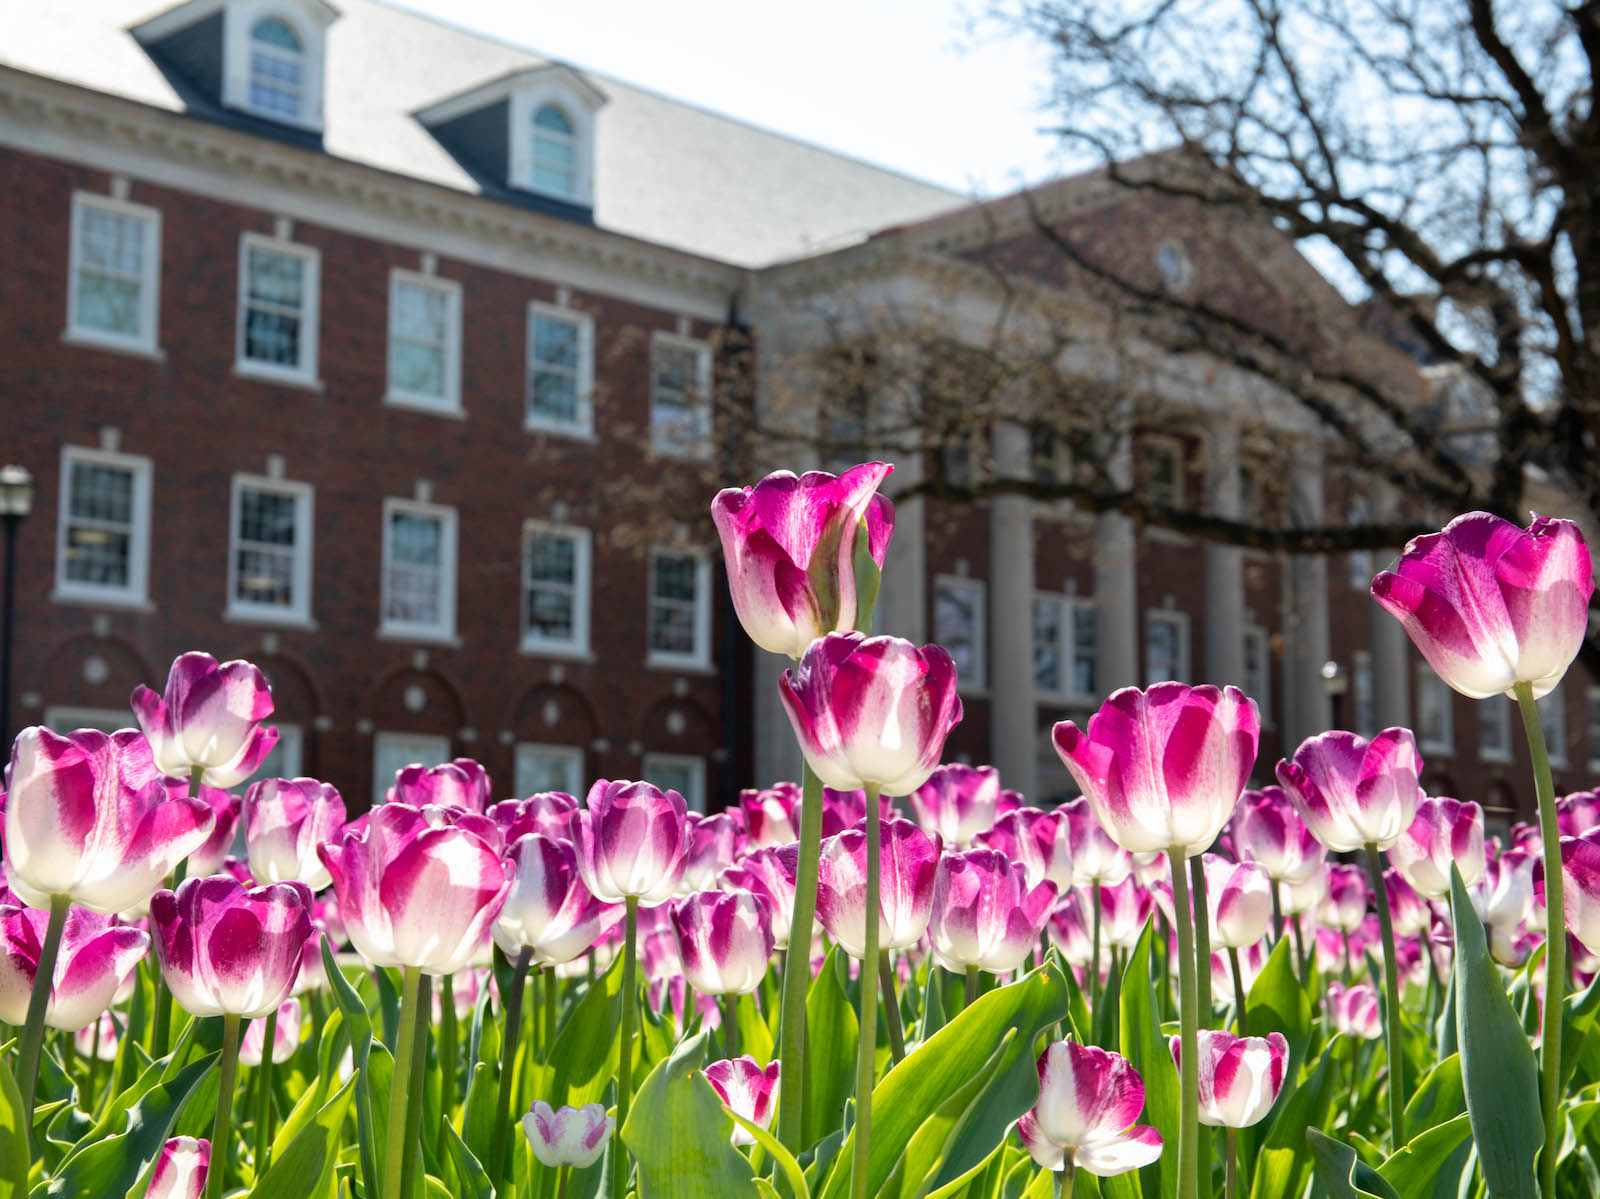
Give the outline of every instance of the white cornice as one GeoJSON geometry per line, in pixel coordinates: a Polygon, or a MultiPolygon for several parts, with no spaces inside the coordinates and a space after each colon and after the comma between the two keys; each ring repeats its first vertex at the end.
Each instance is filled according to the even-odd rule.
{"type": "Polygon", "coordinates": [[[0,66],[0,144],[360,235],[706,320],[723,320],[729,296],[739,289],[746,272],[733,266],[635,239],[236,131],[193,118],[0,66]]]}
{"type": "Polygon", "coordinates": [[[607,103],[607,95],[577,70],[563,63],[551,63],[543,66],[519,69],[463,92],[440,100],[416,112],[415,118],[425,125],[436,126],[506,99],[515,93],[545,83],[553,83],[564,88],[591,114],[607,103]]]}

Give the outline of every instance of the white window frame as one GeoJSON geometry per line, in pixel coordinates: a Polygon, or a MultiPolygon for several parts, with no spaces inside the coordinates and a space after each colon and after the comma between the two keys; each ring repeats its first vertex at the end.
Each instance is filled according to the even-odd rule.
{"type": "Polygon", "coordinates": [[[222,99],[225,105],[265,121],[321,133],[324,123],[326,44],[326,26],[337,14],[326,5],[307,6],[292,0],[229,0],[224,15],[224,63],[222,99]],[[303,70],[300,111],[297,116],[257,108],[250,100],[252,31],[262,18],[275,18],[286,23],[301,41],[303,70]],[[328,9],[325,17],[306,12],[307,8],[328,9]]]}
{"type": "Polygon", "coordinates": [[[1552,767],[1564,768],[1568,765],[1567,734],[1569,719],[1565,693],[1559,684],[1536,702],[1540,709],[1539,715],[1545,734],[1549,762],[1552,767]],[[1559,719],[1552,720],[1550,716],[1552,708],[1559,719]]]}
{"type": "Polygon", "coordinates": [[[384,499],[383,514],[379,618],[381,635],[399,639],[449,643],[454,643],[456,635],[457,589],[457,512],[454,508],[420,501],[389,497],[384,499]],[[440,553],[440,621],[436,624],[392,620],[388,616],[388,581],[391,562],[390,519],[399,512],[433,518],[441,522],[440,553]]]}
{"type": "Polygon", "coordinates": [[[1152,622],[1161,621],[1175,625],[1178,632],[1178,655],[1180,666],[1175,681],[1189,683],[1192,671],[1192,648],[1190,619],[1187,613],[1167,608],[1149,608],[1145,614],[1145,635],[1143,643],[1144,673],[1146,687],[1166,679],[1153,679],[1150,673],[1149,652],[1149,629],[1152,622]]]}
{"type": "Polygon", "coordinates": [[[593,393],[594,383],[594,323],[591,315],[571,308],[532,300],[527,307],[523,407],[524,419],[523,426],[526,431],[564,435],[590,440],[594,437],[593,393]],[[576,396],[574,419],[568,423],[533,412],[531,405],[531,378],[535,364],[534,355],[535,345],[534,328],[536,319],[541,317],[576,325],[578,329],[578,359],[575,382],[576,396]]]}
{"type": "Polygon", "coordinates": [[[1251,687],[1248,677],[1242,679],[1246,694],[1257,703],[1263,727],[1273,727],[1271,638],[1269,630],[1259,624],[1245,624],[1242,630],[1241,668],[1247,670],[1249,644],[1252,640],[1258,642],[1261,671],[1259,687],[1251,687]]]}
{"type": "Polygon", "coordinates": [[[1426,662],[1416,665],[1417,707],[1417,717],[1416,726],[1418,747],[1424,755],[1431,753],[1449,755],[1454,753],[1453,697],[1454,692],[1432,669],[1426,662]],[[1443,704],[1443,738],[1427,739],[1423,710],[1424,697],[1430,691],[1435,691],[1443,704]]]}
{"type": "Polygon", "coordinates": [[[53,598],[84,601],[126,607],[142,607],[148,603],[149,553],[151,538],[153,465],[150,458],[70,445],[62,449],[56,544],[56,576],[53,598]],[[129,533],[128,582],[123,586],[110,586],[69,579],[65,570],[72,467],[78,463],[90,466],[105,466],[130,472],[133,477],[129,533]]]}
{"type": "Polygon", "coordinates": [[[386,347],[386,404],[433,413],[461,415],[462,306],[462,287],[458,281],[392,267],[390,274],[388,320],[386,347]],[[399,291],[403,286],[439,293],[445,298],[445,340],[443,346],[443,393],[438,395],[409,391],[398,385],[393,378],[393,347],[396,336],[394,321],[399,291]]]}
{"type": "Polygon", "coordinates": [[[311,484],[238,473],[232,476],[228,547],[226,618],[261,622],[305,624],[311,620],[311,589],[313,573],[314,488],[311,484]],[[242,493],[245,489],[291,496],[295,499],[295,533],[292,593],[295,602],[289,607],[252,603],[237,596],[237,580],[242,493]]]}
{"type": "Polygon", "coordinates": [[[706,550],[696,547],[652,547],[647,557],[646,600],[646,666],[654,668],[709,670],[711,665],[711,582],[710,557],[706,550]],[[695,650],[689,654],[658,650],[650,645],[652,607],[655,602],[654,584],[656,560],[663,555],[695,558],[695,650]]]}
{"type": "Polygon", "coordinates": [[[320,252],[317,248],[252,232],[241,233],[238,264],[235,373],[252,378],[303,385],[315,385],[317,381],[320,329],[320,252]],[[300,342],[301,360],[296,366],[290,367],[249,358],[245,355],[249,290],[249,256],[251,249],[297,258],[305,264],[300,342]]]}
{"type": "Polygon", "coordinates": [[[64,734],[82,728],[93,729],[109,733],[136,726],[129,709],[104,709],[67,705],[53,705],[45,708],[41,722],[43,726],[59,734],[64,734]]]}
{"type": "Polygon", "coordinates": [[[1159,504],[1163,501],[1156,495],[1153,484],[1154,476],[1152,457],[1158,454],[1171,456],[1174,467],[1174,482],[1175,494],[1166,506],[1176,509],[1183,509],[1187,504],[1186,467],[1183,443],[1177,439],[1167,436],[1146,434],[1142,439],[1142,453],[1145,459],[1145,470],[1146,488],[1152,502],[1159,504]]]}
{"type": "Polygon", "coordinates": [[[712,385],[713,377],[711,347],[706,341],[656,330],[652,333],[650,367],[650,445],[655,454],[684,459],[704,459],[710,457],[714,435],[712,385]],[[703,425],[704,436],[697,444],[686,447],[657,440],[655,420],[656,401],[657,355],[665,347],[692,351],[696,355],[695,382],[699,403],[691,410],[700,414],[698,422],[703,425]]]}
{"type": "Polygon", "coordinates": [[[538,792],[528,789],[523,780],[523,764],[526,758],[541,756],[560,763],[562,769],[568,772],[569,786],[552,788],[579,797],[583,796],[584,768],[584,752],[581,747],[537,742],[519,742],[515,744],[513,777],[514,793],[518,799],[538,792]]]}
{"type": "Polygon", "coordinates": [[[523,524],[521,585],[519,591],[521,646],[527,652],[548,655],[587,657],[591,651],[590,638],[592,595],[592,532],[584,528],[528,519],[523,524]],[[573,636],[565,640],[545,638],[527,626],[527,597],[530,587],[529,572],[532,538],[543,535],[566,538],[574,542],[573,636]]]}
{"type": "Polygon", "coordinates": [[[1489,696],[1477,704],[1479,720],[1479,758],[1485,761],[1507,763],[1513,759],[1513,734],[1511,701],[1503,695],[1489,696]],[[1483,728],[1492,720],[1503,731],[1503,741],[1500,747],[1491,746],[1486,743],[1482,733],[1483,728]]]}
{"type": "Polygon", "coordinates": [[[106,348],[154,354],[159,352],[159,304],[161,239],[161,213],[158,209],[84,191],[73,191],[70,221],[67,316],[64,339],[106,348]],[[139,332],[133,336],[77,325],[79,278],[83,265],[81,248],[84,214],[87,209],[99,209],[119,217],[142,221],[144,234],[141,259],[139,318],[139,332]]]}
{"type": "Polygon", "coordinates": [[[682,793],[688,808],[693,811],[702,812],[706,811],[706,763],[703,757],[681,754],[648,752],[643,755],[641,763],[641,776],[644,781],[655,783],[654,775],[661,766],[685,768],[690,772],[693,794],[682,793]]]}
{"type": "MultiPolygon", "coordinates": [[[[1096,606],[1091,596],[1058,593],[1034,592],[1034,603],[1050,604],[1057,608],[1057,626],[1064,638],[1058,659],[1061,669],[1061,685],[1053,689],[1039,689],[1036,676],[1033,681],[1039,697],[1056,703],[1067,704],[1090,701],[1094,698],[1092,693],[1078,692],[1072,688],[1076,662],[1076,618],[1079,611],[1086,609],[1093,612],[1096,606]]],[[[1097,669],[1099,664],[1096,653],[1095,664],[1097,669]]]]}
{"type": "Polygon", "coordinates": [[[605,101],[598,94],[586,99],[556,77],[535,81],[511,94],[508,114],[510,183],[518,189],[581,207],[593,208],[595,165],[594,141],[596,108],[605,101]],[[534,183],[533,165],[534,115],[547,104],[553,104],[563,111],[573,128],[574,171],[572,192],[566,194],[543,189],[534,183]]]}
{"type": "Polygon", "coordinates": [[[406,754],[407,762],[401,765],[418,764],[429,767],[451,760],[451,738],[445,734],[391,731],[379,731],[374,734],[372,758],[373,789],[372,808],[385,803],[388,790],[394,784],[395,774],[380,778],[378,766],[384,747],[392,745],[419,747],[426,741],[428,748],[426,752],[406,754]]]}
{"type": "Polygon", "coordinates": [[[975,669],[966,673],[957,670],[957,691],[963,693],[986,691],[988,684],[988,652],[987,585],[985,580],[956,575],[939,574],[934,577],[932,594],[933,606],[932,617],[933,641],[949,651],[940,634],[938,618],[938,599],[941,590],[964,591],[974,598],[973,660],[975,669]]]}

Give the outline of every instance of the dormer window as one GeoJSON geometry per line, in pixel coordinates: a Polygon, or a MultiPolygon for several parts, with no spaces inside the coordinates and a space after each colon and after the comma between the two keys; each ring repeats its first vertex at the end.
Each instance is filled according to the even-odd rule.
{"type": "Polygon", "coordinates": [[[251,107],[263,115],[295,121],[301,120],[304,97],[305,51],[300,38],[286,22],[276,17],[267,17],[257,21],[251,30],[250,37],[248,100],[251,107]]]}
{"type": "Polygon", "coordinates": [[[576,156],[573,123],[557,104],[547,103],[538,108],[533,117],[532,182],[535,188],[563,197],[572,197],[576,180],[576,156]]]}

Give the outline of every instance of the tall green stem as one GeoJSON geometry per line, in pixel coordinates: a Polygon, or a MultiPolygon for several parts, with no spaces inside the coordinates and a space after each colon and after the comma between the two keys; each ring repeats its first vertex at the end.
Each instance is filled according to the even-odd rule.
{"type": "MultiPolygon", "coordinates": [[[[451,1119],[456,1100],[458,1058],[458,1018],[455,1008],[453,975],[445,975],[440,980],[441,1008],[441,1028],[439,1050],[441,1077],[441,1110],[445,1123],[451,1119]]],[[[443,1128],[441,1123],[439,1145],[443,1148],[443,1128]]]]}
{"type": "Polygon", "coordinates": [[[980,987],[980,972],[977,966],[970,965],[966,968],[965,975],[963,1002],[963,1010],[968,1007],[978,998],[980,987]]]}
{"type": "Polygon", "coordinates": [[[410,1082],[416,1037],[416,1022],[414,1013],[420,988],[421,972],[418,967],[406,967],[403,971],[402,991],[397,1026],[394,1065],[391,1083],[384,1167],[384,1199],[398,1199],[402,1192],[404,1161],[406,1154],[405,1135],[410,1082]]]}
{"type": "Polygon", "coordinates": [[[1054,1173],[1054,1191],[1055,1199],[1071,1199],[1075,1180],[1075,1164],[1069,1157],[1064,1163],[1062,1168],[1054,1173]]]}
{"type": "Polygon", "coordinates": [[[1237,1131],[1231,1127],[1227,1127],[1225,1133],[1225,1199],[1239,1199],[1239,1184],[1237,1160],[1237,1131]]]}
{"type": "Polygon", "coordinates": [[[1367,867],[1375,895],[1384,955],[1386,996],[1386,1049],[1389,1059],[1388,1089],[1391,1123],[1392,1151],[1397,1152],[1407,1144],[1404,1115],[1405,1103],[1403,1034],[1401,1018],[1401,1002],[1391,912],[1377,844],[1369,841],[1365,847],[1367,867]]]}
{"type": "Polygon", "coordinates": [[[553,967],[546,974],[544,993],[542,1047],[546,1060],[553,1048],[556,1034],[557,1012],[559,979],[553,967]]]}
{"type": "Polygon", "coordinates": [[[1178,1199],[1198,1199],[1198,1068],[1197,1025],[1199,1002],[1197,990],[1194,923],[1183,857],[1175,848],[1169,852],[1173,889],[1174,918],[1177,927],[1180,983],[1180,1071],[1179,1182],[1178,1199]]]}
{"type": "Polygon", "coordinates": [[[811,980],[810,947],[817,895],[823,799],[821,782],[807,762],[803,768],[801,819],[796,876],[796,890],[782,984],[780,1038],[782,1066],[779,1079],[778,1138],[784,1147],[797,1154],[804,1148],[801,1144],[804,1112],[806,1001],[811,980]]]}
{"type": "MultiPolygon", "coordinates": [[[[1210,912],[1202,855],[1196,855],[1188,861],[1192,898],[1191,912],[1194,920],[1197,1011],[1197,1025],[1211,1029],[1214,1017],[1212,982],[1212,951],[1210,943],[1210,912]]],[[[1211,1133],[1197,1128],[1195,1152],[1197,1186],[1210,1192],[1212,1175],[1211,1156],[1211,1133]]]]}
{"type": "Polygon", "coordinates": [[[904,1059],[906,1053],[903,1028],[896,991],[894,972],[888,949],[880,949],[878,960],[878,975],[890,1041],[892,1064],[897,1064],[904,1059]]]}
{"type": "Polygon", "coordinates": [[[44,1035],[44,1023],[70,899],[68,895],[56,895],[51,898],[50,913],[32,988],[23,1030],[17,1064],[17,1081],[27,1119],[25,1131],[31,1139],[39,1065],[44,1035]]]}
{"type": "Polygon", "coordinates": [[[217,1107],[211,1136],[212,1156],[205,1187],[205,1199],[216,1199],[223,1194],[227,1166],[232,1156],[229,1139],[230,1133],[229,1122],[233,1104],[240,1038],[241,1018],[238,1014],[225,1014],[217,1107]]]}
{"type": "Polygon", "coordinates": [[[723,995],[723,1039],[727,1056],[730,1060],[736,1058],[739,1053],[738,1043],[737,1010],[738,995],[733,993],[723,995]]]}
{"type": "Polygon", "coordinates": [[[1100,883],[1097,879],[1090,883],[1092,914],[1092,936],[1091,967],[1089,980],[1090,992],[1090,1011],[1097,1019],[1100,985],[1100,964],[1102,917],[1102,899],[1100,883]]]}
{"type": "Polygon", "coordinates": [[[625,1199],[629,1172],[629,1160],[621,1138],[631,1101],[633,1066],[632,1050],[633,1029],[638,1001],[636,990],[636,950],[638,897],[626,896],[626,904],[620,1026],[620,1052],[616,1087],[617,1093],[615,1138],[612,1163],[613,1199],[625,1199]]]}
{"type": "Polygon", "coordinates": [[[278,1012],[275,1008],[266,1019],[262,1055],[257,1071],[257,1102],[255,1136],[255,1177],[261,1177],[269,1167],[271,1139],[271,1076],[273,1069],[273,1054],[278,1016],[278,1012]]]}
{"type": "MultiPolygon", "coordinates": [[[[852,1199],[866,1199],[868,1186],[871,1096],[875,1078],[876,1038],[878,1018],[876,1007],[878,988],[871,986],[869,975],[862,979],[859,1026],[860,1031],[856,1090],[856,1118],[854,1128],[854,1153],[851,1176],[852,1199]]],[[[869,784],[865,789],[867,866],[864,899],[864,945],[862,961],[864,974],[878,958],[881,911],[881,822],[878,786],[869,784]]]]}
{"type": "Polygon", "coordinates": [[[1249,1035],[1247,1029],[1247,992],[1244,986],[1238,949],[1229,945],[1228,953],[1234,990],[1234,1005],[1238,1037],[1245,1037],[1249,1035]]]}
{"type": "MultiPolygon", "coordinates": [[[[156,980],[155,999],[151,1051],[153,1060],[166,1056],[170,1046],[172,995],[158,971],[156,980]]],[[[191,769],[189,780],[189,798],[200,798],[204,769],[197,766],[191,769]]],[[[170,882],[170,888],[175,891],[185,879],[187,870],[187,857],[176,864],[170,882]]]]}
{"type": "Polygon", "coordinates": [[[1515,690],[1534,769],[1543,850],[1546,908],[1546,986],[1542,1038],[1541,1093],[1545,1140],[1539,1165],[1541,1190],[1544,1199],[1555,1199],[1555,1174],[1564,1124],[1560,1117],[1560,1080],[1561,1046],[1567,978],[1563,872],[1552,776],[1544,733],[1530,683],[1517,682],[1515,690]]]}
{"type": "Polygon", "coordinates": [[[1274,946],[1283,936],[1283,925],[1284,921],[1281,902],[1281,884],[1279,878],[1273,877],[1271,881],[1271,888],[1274,934],[1274,946]]]}
{"type": "Polygon", "coordinates": [[[421,1117],[424,1109],[428,1042],[431,1025],[431,976],[424,974],[420,980],[415,1004],[412,1060],[411,1064],[410,1097],[406,1114],[404,1161],[402,1173],[402,1195],[408,1199],[419,1192],[416,1177],[419,1167],[421,1117]]]}
{"type": "Polygon", "coordinates": [[[522,1011],[527,979],[531,963],[532,949],[525,946],[520,950],[514,965],[513,981],[509,993],[503,996],[505,1033],[502,1046],[496,1113],[489,1157],[489,1168],[496,1195],[502,1195],[507,1169],[505,1150],[509,1129],[511,1104],[516,1060],[522,1028],[522,1011]]]}

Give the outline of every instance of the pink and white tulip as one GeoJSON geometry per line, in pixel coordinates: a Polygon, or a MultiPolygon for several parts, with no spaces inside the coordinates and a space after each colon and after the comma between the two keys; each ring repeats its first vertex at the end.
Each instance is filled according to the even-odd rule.
{"type": "Polygon", "coordinates": [[[1138,1071],[1121,1055],[1067,1041],[1056,1041],[1039,1057],[1040,1096],[1037,1104],[1018,1121],[1018,1134],[1036,1164],[1047,1170],[1061,1170],[1066,1164],[1100,1177],[1113,1176],[1149,1165],[1160,1157],[1163,1141],[1152,1126],[1136,1124],[1144,1105],[1144,1084],[1138,1071]]]}
{"type": "MultiPolygon", "coordinates": [[[[1558,827],[1562,836],[1580,836],[1600,826],[1600,793],[1590,790],[1567,794],[1556,801],[1558,827]]],[[[1527,826],[1513,826],[1513,837],[1520,828],[1526,829],[1526,838],[1537,847],[1539,832],[1537,825],[1527,826]]]]}
{"type": "Polygon", "coordinates": [[[1414,819],[1402,835],[1389,849],[1389,860],[1419,894],[1431,898],[1447,897],[1451,888],[1451,865],[1458,867],[1465,885],[1470,886],[1482,876],[1485,866],[1483,814],[1478,804],[1447,798],[1426,797],[1420,802],[1414,819]]]}
{"type": "Polygon", "coordinates": [[[763,900],[771,913],[770,925],[774,936],[774,948],[787,949],[795,901],[798,846],[792,844],[781,848],[769,847],[756,849],[722,871],[718,877],[718,885],[726,891],[747,892],[763,900]]]}
{"type": "Polygon", "coordinates": [[[1282,788],[1274,786],[1244,793],[1231,824],[1234,848],[1241,857],[1261,863],[1272,880],[1291,884],[1302,883],[1323,867],[1327,850],[1306,825],[1282,788]]]}
{"type": "Polygon", "coordinates": [[[73,1043],[78,1054],[87,1060],[108,1062],[117,1060],[121,1037],[116,1023],[109,1010],[73,1033],[73,1043]]]}
{"type": "Polygon", "coordinates": [[[277,730],[261,724],[274,710],[270,689],[263,673],[247,661],[235,660],[220,664],[208,654],[188,651],[173,661],[162,696],[139,684],[130,697],[134,715],[150,745],[157,766],[165,775],[187,777],[194,771],[202,772],[202,783],[225,790],[238,785],[255,773],[278,739],[277,730]]]}
{"type": "Polygon", "coordinates": [[[1056,813],[1066,826],[1073,871],[1073,885],[1082,887],[1097,884],[1110,886],[1119,883],[1133,872],[1134,862],[1132,855],[1113,840],[1099,822],[1087,798],[1080,796],[1056,808],[1056,813]]]}
{"type": "Polygon", "coordinates": [[[740,792],[739,803],[745,815],[747,832],[753,848],[764,848],[784,845],[799,840],[798,815],[802,797],[799,785],[792,782],[782,782],[761,790],[747,789],[740,792]]]}
{"type": "Polygon", "coordinates": [[[1483,876],[1468,888],[1468,895],[1480,920],[1492,929],[1509,930],[1535,917],[1535,870],[1542,872],[1543,861],[1536,852],[1513,849],[1491,856],[1486,855],[1483,876]]]}
{"type": "Polygon", "coordinates": [[[763,900],[746,892],[704,891],[671,904],[670,913],[682,963],[683,975],[697,992],[714,995],[749,994],[758,989],[768,969],[774,945],[770,911],[763,900]]]}
{"type": "Polygon", "coordinates": [[[1383,1036],[1382,1023],[1377,995],[1371,984],[1358,984],[1347,989],[1336,981],[1327,988],[1326,1004],[1330,1023],[1337,1032],[1359,1039],[1376,1040],[1383,1036]]]}
{"type": "MultiPolygon", "coordinates": [[[[1199,1121],[1203,1125],[1236,1129],[1254,1126],[1268,1114],[1283,1088],[1288,1062],[1288,1043],[1283,1035],[1275,1030],[1266,1037],[1239,1037],[1225,1031],[1202,1030],[1198,1032],[1199,1121]]],[[[1172,1036],[1169,1043],[1174,1062],[1181,1067],[1181,1037],[1172,1036]]]]}
{"type": "Polygon", "coordinates": [[[493,939],[513,961],[524,946],[532,951],[533,962],[552,965],[568,962],[586,952],[625,917],[623,906],[599,902],[584,884],[578,870],[576,852],[571,845],[540,834],[530,834],[518,840],[505,855],[510,872],[510,886],[492,926],[493,939]]]}
{"type": "MultiPolygon", "coordinates": [[[[897,818],[882,824],[878,943],[881,950],[909,949],[919,941],[927,929],[933,902],[934,883],[941,852],[941,841],[924,833],[915,823],[897,818]]],[[[821,848],[817,917],[826,930],[852,958],[861,959],[864,952],[868,901],[866,894],[866,834],[862,825],[824,841],[821,848]]]]}
{"type": "Polygon", "coordinates": [[[1074,884],[1074,870],[1069,822],[1061,812],[1046,812],[1032,807],[1022,807],[1001,815],[991,829],[974,838],[978,845],[996,850],[1013,858],[1025,868],[1030,885],[1049,880],[1060,894],[1074,884]]]}
{"type": "Polygon", "coordinates": [[[946,853],[939,859],[934,879],[928,936],[935,958],[947,969],[962,973],[972,966],[997,975],[1016,969],[1037,946],[1039,936],[1056,900],[1056,885],[1046,881],[1030,887],[1025,869],[995,851],[982,848],[962,853],[946,853]]]}
{"type": "Polygon", "coordinates": [[[720,872],[735,861],[744,838],[743,826],[733,814],[724,811],[708,814],[688,813],[691,835],[690,847],[685,859],[685,868],[677,890],[681,896],[712,888],[720,872]]]}
{"type": "Polygon", "coordinates": [[[604,1152],[616,1124],[616,1117],[607,1115],[604,1104],[590,1103],[580,1108],[566,1107],[554,1110],[544,1101],[535,1101],[531,1112],[522,1117],[521,1123],[535,1158],[548,1168],[569,1167],[583,1170],[596,1162],[604,1152]]]}
{"type": "Polygon", "coordinates": [[[471,758],[459,758],[450,762],[429,766],[411,764],[400,769],[386,795],[386,802],[396,802],[414,806],[440,805],[460,807],[479,814],[486,814],[492,802],[492,787],[490,777],[481,764],[471,758]]]}
{"type": "Polygon", "coordinates": [[[1255,944],[1265,937],[1272,923],[1272,906],[1270,882],[1266,869],[1259,862],[1232,863],[1212,853],[1202,858],[1206,884],[1206,896],[1212,945],[1225,948],[1242,948],[1255,944]]]}
{"type": "MultiPolygon", "coordinates": [[[[1224,952],[1212,953],[1210,961],[1211,991],[1213,1002],[1222,1005],[1233,1004],[1236,1000],[1231,958],[1224,952]]],[[[1238,950],[1241,980],[1247,996],[1255,981],[1265,967],[1270,955],[1270,946],[1263,940],[1238,950]]]]}
{"type": "MultiPolygon", "coordinates": [[[[92,1026],[109,1007],[150,946],[150,936],[136,928],[114,924],[110,918],[79,907],[69,908],[54,966],[44,1021],[47,1027],[72,1031],[92,1026]]],[[[49,921],[49,912],[37,909],[0,906],[0,1023],[23,1027],[49,921]]]]}
{"type": "MultiPolygon", "coordinates": [[[[1142,885],[1131,875],[1114,885],[1100,886],[1101,920],[1102,941],[1117,948],[1132,949],[1157,905],[1154,892],[1142,885]]],[[[1086,910],[1092,907],[1093,895],[1086,896],[1086,910]]]]}
{"type": "Polygon", "coordinates": [[[187,859],[186,873],[202,877],[218,872],[236,837],[242,814],[242,801],[240,797],[218,788],[202,786],[199,797],[210,806],[213,816],[212,832],[208,839],[192,852],[187,859]]]}
{"type": "Polygon", "coordinates": [[[938,765],[923,784],[908,794],[908,800],[918,822],[927,833],[939,835],[943,843],[953,849],[970,845],[978,834],[990,829],[997,819],[1000,782],[998,770],[992,766],[972,766],[961,763],[938,765]]]}
{"type": "Polygon", "coordinates": [[[1348,932],[1358,927],[1366,917],[1372,894],[1367,872],[1358,866],[1347,864],[1334,864],[1327,869],[1328,887],[1317,914],[1319,922],[1326,927],[1341,932],[1348,932]]]}
{"type": "Polygon", "coordinates": [[[1562,838],[1560,844],[1565,890],[1564,918],[1566,927],[1590,953],[1600,950],[1600,830],[1583,836],[1562,838]]]}
{"type": "Polygon", "coordinates": [[[620,903],[632,896],[644,907],[657,905],[672,897],[682,877],[692,840],[685,800],[676,790],[662,791],[648,782],[597,780],[591,788],[574,829],[578,871],[586,887],[601,902],[620,903]]]}
{"type": "Polygon", "coordinates": [[[211,1161],[211,1146],[209,1140],[180,1136],[168,1140],[161,1150],[154,1167],[145,1199],[200,1199],[204,1191],[211,1161]]]}
{"type": "Polygon", "coordinates": [[[304,882],[314,893],[329,886],[331,877],[318,855],[320,844],[338,840],[346,823],[346,806],[335,787],[311,778],[273,778],[253,783],[246,792],[244,818],[246,846],[252,875],[263,882],[304,882]]]}
{"type": "Polygon", "coordinates": [[[161,890],[151,900],[150,923],[157,960],[175,1001],[194,1016],[238,1015],[252,1020],[266,1016],[286,1001],[299,971],[304,945],[311,933],[311,893],[301,882],[273,884],[250,890],[229,876],[185,879],[176,892],[161,890]]]}
{"type": "Polygon", "coordinates": [[[1433,922],[1433,912],[1425,900],[1396,868],[1384,872],[1383,880],[1395,937],[1418,937],[1428,932],[1433,922]]]}
{"type": "Polygon", "coordinates": [[[1423,793],[1418,781],[1422,765],[1412,733],[1404,728],[1389,728],[1369,740],[1347,731],[1331,731],[1305,739],[1291,759],[1277,763],[1277,778],[1307,826],[1328,849],[1338,852],[1355,851],[1370,843],[1388,850],[1414,822],[1423,793]]]}
{"type": "MultiPolygon", "coordinates": [[[[780,1062],[774,1059],[764,1070],[752,1056],[745,1055],[735,1059],[712,1062],[705,1067],[704,1074],[723,1103],[736,1114],[763,1129],[770,1128],[779,1091],[780,1062]]],[[[755,1144],[755,1137],[736,1123],[731,1138],[733,1145],[755,1144]]]]}
{"type": "MultiPolygon", "coordinates": [[[[303,1016],[302,1004],[296,999],[289,999],[279,1006],[271,1055],[273,1064],[280,1064],[292,1057],[300,1045],[303,1016]]],[[[246,1066],[256,1067],[261,1064],[265,1047],[266,1022],[263,1018],[249,1021],[240,1043],[239,1061],[246,1066]]]]}
{"type": "Polygon", "coordinates": [[[522,799],[505,800],[491,806],[487,814],[500,830],[503,843],[508,847],[521,837],[535,832],[559,840],[571,842],[579,808],[578,800],[564,792],[541,792],[522,799]]]}

